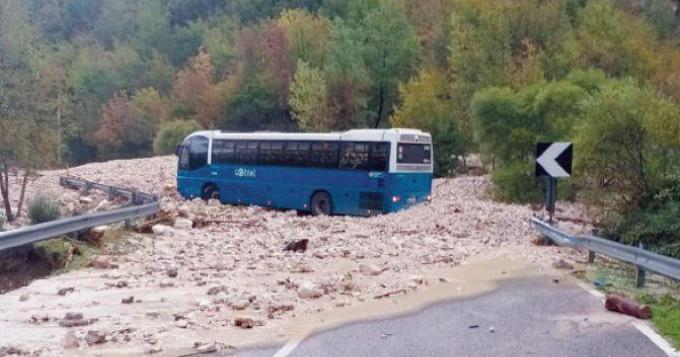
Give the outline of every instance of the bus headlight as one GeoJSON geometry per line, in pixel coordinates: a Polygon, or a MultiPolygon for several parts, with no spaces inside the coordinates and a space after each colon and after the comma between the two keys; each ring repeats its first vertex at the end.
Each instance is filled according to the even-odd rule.
{"type": "Polygon", "coordinates": [[[394,203],[398,203],[400,201],[400,197],[398,196],[393,196],[392,198],[392,202],[394,203]]]}

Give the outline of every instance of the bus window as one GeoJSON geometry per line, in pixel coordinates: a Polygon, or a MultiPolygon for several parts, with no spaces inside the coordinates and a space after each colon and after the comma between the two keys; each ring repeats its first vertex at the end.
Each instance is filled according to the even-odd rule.
{"type": "Polygon", "coordinates": [[[338,147],[337,143],[329,142],[314,142],[311,146],[311,150],[310,154],[309,161],[310,166],[321,168],[337,168],[338,162],[338,147]]]}
{"type": "Polygon", "coordinates": [[[212,164],[224,164],[228,163],[233,162],[234,158],[234,148],[235,144],[233,141],[219,140],[214,140],[212,148],[212,164]]]}
{"type": "Polygon", "coordinates": [[[291,141],[285,143],[284,158],[284,164],[291,166],[306,166],[309,159],[309,144],[304,142],[291,141]]]}
{"type": "Polygon", "coordinates": [[[280,165],[282,160],[281,157],[282,154],[283,142],[267,141],[260,142],[259,157],[258,162],[262,164],[273,165],[280,165]]]}
{"type": "Polygon", "coordinates": [[[369,145],[365,143],[343,143],[340,161],[340,169],[346,169],[365,170],[369,169],[369,145]]]}
{"type": "Polygon", "coordinates": [[[258,145],[258,141],[237,141],[235,145],[235,151],[234,158],[235,156],[234,162],[244,164],[257,164],[258,145]]]}
{"type": "Polygon", "coordinates": [[[189,150],[189,170],[196,170],[204,167],[207,163],[208,147],[209,141],[207,137],[197,136],[190,139],[187,146],[189,150]]]}
{"type": "Polygon", "coordinates": [[[190,140],[185,143],[179,146],[179,161],[178,165],[180,170],[189,170],[190,166],[190,155],[189,148],[190,140]]]}
{"type": "Polygon", "coordinates": [[[389,148],[389,144],[383,143],[371,143],[370,147],[369,170],[374,171],[387,171],[388,158],[389,148]]]}
{"type": "Polygon", "coordinates": [[[431,145],[427,144],[399,144],[398,147],[397,163],[416,164],[431,164],[431,145]]]}

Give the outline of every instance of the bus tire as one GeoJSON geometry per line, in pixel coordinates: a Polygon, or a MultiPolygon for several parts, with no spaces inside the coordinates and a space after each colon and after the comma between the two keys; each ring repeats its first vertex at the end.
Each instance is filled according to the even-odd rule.
{"type": "Polygon", "coordinates": [[[211,199],[215,199],[220,200],[220,194],[219,189],[216,185],[212,184],[209,184],[204,186],[201,197],[202,199],[207,201],[211,199]]]}
{"type": "Polygon", "coordinates": [[[319,191],[314,193],[311,199],[311,212],[313,216],[328,215],[332,214],[332,203],[331,196],[327,192],[323,191],[319,191]]]}

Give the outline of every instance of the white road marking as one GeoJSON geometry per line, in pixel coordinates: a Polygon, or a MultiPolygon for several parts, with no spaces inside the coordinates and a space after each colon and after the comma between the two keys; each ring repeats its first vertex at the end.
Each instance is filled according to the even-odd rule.
{"type": "Polygon", "coordinates": [[[290,341],[272,356],[273,357],[287,357],[299,344],[305,338],[297,338],[295,339],[290,341]]]}
{"type": "MultiPolygon", "coordinates": [[[[633,326],[634,326],[653,343],[669,356],[674,357],[680,357],[680,351],[674,349],[670,343],[660,335],[646,322],[638,320],[633,322],[633,326]]],[[[599,299],[604,303],[606,297],[603,293],[582,282],[576,282],[580,287],[599,299]]]]}

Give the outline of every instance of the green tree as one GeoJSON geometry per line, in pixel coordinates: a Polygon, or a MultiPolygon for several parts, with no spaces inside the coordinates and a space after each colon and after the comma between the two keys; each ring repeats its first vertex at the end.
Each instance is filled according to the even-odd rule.
{"type": "Polygon", "coordinates": [[[435,153],[435,174],[442,176],[451,175],[460,156],[464,159],[465,149],[461,144],[457,127],[448,93],[448,85],[444,77],[439,73],[429,70],[424,70],[419,73],[417,77],[400,85],[399,89],[401,104],[396,110],[391,119],[392,125],[396,127],[417,128],[432,134],[435,153]]]}
{"type": "Polygon", "coordinates": [[[678,139],[680,116],[677,103],[658,97],[652,89],[640,86],[630,79],[611,81],[603,86],[601,91],[584,101],[582,118],[575,129],[575,146],[579,151],[576,162],[578,178],[582,185],[585,196],[595,203],[616,212],[623,212],[637,208],[641,200],[653,192],[666,180],[680,173],[680,143],[678,139]]]}
{"type": "Polygon", "coordinates": [[[157,133],[153,143],[153,152],[157,155],[166,155],[174,153],[176,146],[182,142],[186,136],[193,132],[201,129],[201,125],[195,121],[176,120],[163,123],[157,133]]]}
{"type": "Polygon", "coordinates": [[[333,128],[333,123],[329,108],[327,87],[321,71],[315,68],[310,67],[307,63],[299,60],[297,66],[297,70],[290,88],[290,93],[289,102],[291,109],[293,118],[301,129],[307,131],[327,131],[333,128]]]}

